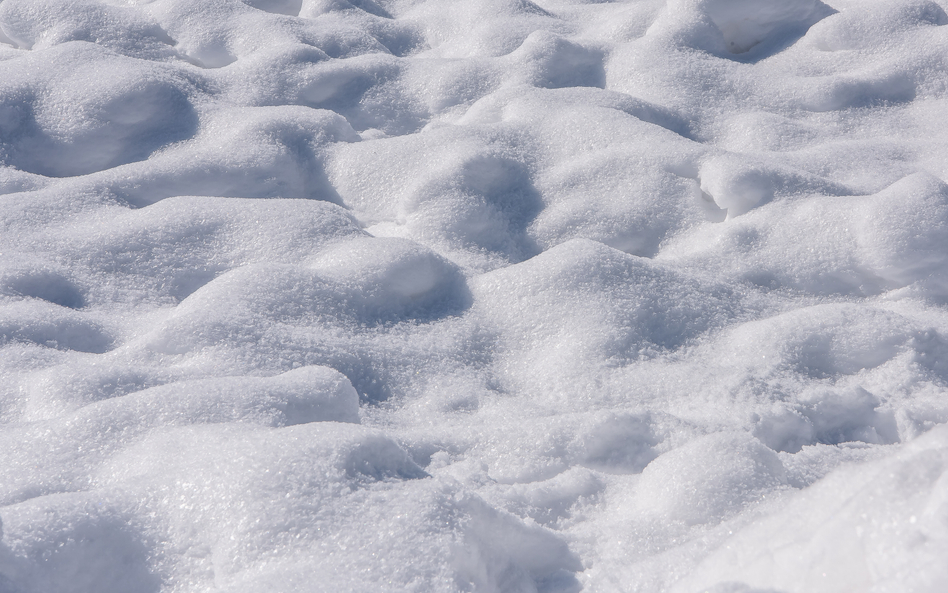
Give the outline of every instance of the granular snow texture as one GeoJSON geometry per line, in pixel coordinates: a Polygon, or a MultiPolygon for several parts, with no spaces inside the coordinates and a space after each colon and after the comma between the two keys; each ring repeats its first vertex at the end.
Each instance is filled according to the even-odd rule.
{"type": "Polygon", "coordinates": [[[948,60],[946,0],[364,0],[0,0],[0,593],[397,592],[940,593],[948,590],[948,60]]]}

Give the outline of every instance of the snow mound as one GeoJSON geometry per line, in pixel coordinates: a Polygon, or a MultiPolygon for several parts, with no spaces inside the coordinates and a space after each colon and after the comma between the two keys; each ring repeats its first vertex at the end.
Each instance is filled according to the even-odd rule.
{"type": "Polygon", "coordinates": [[[704,438],[700,438],[661,456],[646,467],[636,487],[636,503],[661,521],[679,521],[691,524],[718,521],[786,483],[786,471],[776,453],[755,440],[743,434],[718,433],[704,438]]]}
{"type": "Polygon", "coordinates": [[[818,21],[833,13],[832,9],[818,0],[767,1],[733,0],[674,0],[667,4],[666,11],[652,27],[648,33],[662,36],[675,35],[687,39],[699,49],[714,51],[721,44],[732,54],[740,54],[750,50],[771,36],[781,36],[798,31],[804,31],[818,21]]]}
{"type": "Polygon", "coordinates": [[[946,584],[944,573],[924,570],[947,552],[948,543],[939,527],[946,511],[945,488],[946,431],[939,428],[914,442],[893,459],[874,462],[858,470],[841,471],[805,492],[798,493],[770,516],[734,535],[720,551],[703,561],[694,577],[682,582],[674,591],[692,591],[720,581],[740,581],[764,589],[795,591],[835,591],[842,587],[859,586],[881,590],[910,587],[934,592],[946,584]],[[912,554],[901,554],[909,548],[912,554]]]}
{"type": "Polygon", "coordinates": [[[269,591],[290,591],[311,580],[352,589],[428,582],[438,592],[464,587],[535,586],[555,582],[570,588],[569,570],[579,566],[561,541],[537,528],[530,528],[449,485],[432,482],[393,441],[374,431],[346,424],[320,422],[273,430],[230,427],[185,427],[157,432],[110,459],[89,476],[96,489],[91,492],[42,497],[5,508],[5,570],[11,581],[79,591],[97,581],[73,578],[76,571],[101,554],[118,554],[123,566],[102,583],[116,590],[125,585],[155,591],[161,582],[146,569],[153,553],[161,558],[164,578],[195,584],[210,578],[226,591],[246,591],[265,585],[269,591]],[[38,561],[32,559],[48,540],[65,542],[52,554],[38,561]],[[179,555],[180,546],[205,550],[201,555],[179,555]],[[45,528],[41,538],[30,526],[45,516],[45,528]],[[179,505],[182,496],[195,504],[179,505]],[[402,543],[394,547],[391,533],[402,543]],[[375,528],[362,529],[368,520],[375,528]]]}

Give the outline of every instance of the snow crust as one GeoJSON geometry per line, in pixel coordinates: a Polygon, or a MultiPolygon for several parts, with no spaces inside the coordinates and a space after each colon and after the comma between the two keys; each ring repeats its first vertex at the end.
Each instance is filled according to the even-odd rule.
{"type": "Polygon", "coordinates": [[[941,0],[232,0],[1,0],[0,28],[0,592],[409,591],[756,593],[948,591],[948,267],[948,4],[941,0]]]}

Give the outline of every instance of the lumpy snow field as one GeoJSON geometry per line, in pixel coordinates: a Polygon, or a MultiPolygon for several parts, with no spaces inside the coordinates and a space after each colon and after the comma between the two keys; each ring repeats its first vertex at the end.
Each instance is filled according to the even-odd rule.
{"type": "Polygon", "coordinates": [[[391,0],[0,0],[0,592],[5,593],[392,592],[944,593],[948,578],[948,1],[936,0],[391,0]]]}

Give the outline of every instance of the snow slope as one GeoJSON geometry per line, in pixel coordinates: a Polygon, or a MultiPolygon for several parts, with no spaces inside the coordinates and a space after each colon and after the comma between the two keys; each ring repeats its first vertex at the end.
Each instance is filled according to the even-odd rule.
{"type": "Polygon", "coordinates": [[[3,593],[267,591],[563,592],[938,592],[948,590],[948,108],[948,4],[940,0],[203,0],[0,0],[0,589],[3,593]]]}

